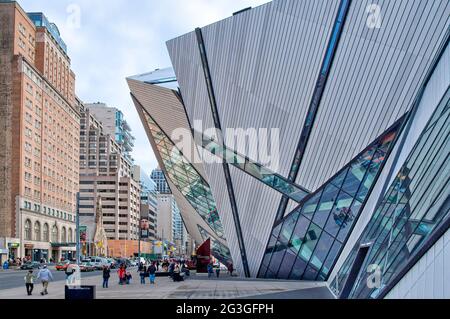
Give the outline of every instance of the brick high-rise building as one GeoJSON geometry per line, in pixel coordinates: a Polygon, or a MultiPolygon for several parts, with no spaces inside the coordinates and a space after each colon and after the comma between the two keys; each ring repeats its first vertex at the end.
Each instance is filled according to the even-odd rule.
{"type": "Polygon", "coordinates": [[[69,258],[74,255],[75,245],[76,195],[79,185],[79,103],[75,96],[75,76],[70,67],[71,62],[67,50],[56,25],[48,21],[43,13],[27,13],[14,1],[1,0],[0,5],[0,202],[0,250],[4,253],[1,259],[23,257],[35,260],[69,258]]]}

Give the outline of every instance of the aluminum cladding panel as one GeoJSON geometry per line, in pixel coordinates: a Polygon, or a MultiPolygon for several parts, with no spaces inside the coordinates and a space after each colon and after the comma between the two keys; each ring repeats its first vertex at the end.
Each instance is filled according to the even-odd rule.
{"type": "MultiPolygon", "coordinates": [[[[293,1],[275,1],[242,13],[203,28],[204,40],[222,128],[276,128],[280,129],[279,164],[271,169],[286,177],[290,169],[299,138],[330,35],[339,4],[339,0],[325,1],[297,0],[293,1]]],[[[261,158],[256,158],[251,154],[246,154],[254,161],[261,162],[261,158]]],[[[230,141],[226,141],[227,146],[234,148],[230,141]]]]}
{"type": "Polygon", "coordinates": [[[376,2],[381,10],[381,28],[369,28],[367,8],[373,1],[352,1],[352,2],[331,72],[304,157],[297,182],[308,189],[315,190],[360,152],[372,141],[410,109],[419,88],[444,37],[445,32],[450,28],[450,2],[446,0],[422,1],[400,0],[396,1],[384,0],[376,2]]]}

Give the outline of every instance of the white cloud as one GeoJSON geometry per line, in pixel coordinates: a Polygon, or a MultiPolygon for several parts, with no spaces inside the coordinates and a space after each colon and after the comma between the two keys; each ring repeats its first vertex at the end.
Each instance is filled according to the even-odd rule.
{"type": "Polygon", "coordinates": [[[133,155],[137,163],[148,173],[157,166],[157,163],[138,115],[131,100],[125,78],[131,75],[142,73],[158,68],[169,66],[170,61],[166,48],[165,42],[170,39],[219,20],[229,17],[234,12],[246,7],[261,5],[269,0],[145,0],[138,1],[116,0],[60,0],[56,1],[46,0],[19,0],[20,5],[27,11],[40,11],[59,26],[62,37],[67,44],[73,68],[77,76],[76,89],[78,96],[85,102],[103,102],[121,109],[130,124],[137,139],[133,155]],[[77,5],[80,9],[80,28],[74,28],[68,23],[71,13],[66,11],[69,5],[77,5]]]}

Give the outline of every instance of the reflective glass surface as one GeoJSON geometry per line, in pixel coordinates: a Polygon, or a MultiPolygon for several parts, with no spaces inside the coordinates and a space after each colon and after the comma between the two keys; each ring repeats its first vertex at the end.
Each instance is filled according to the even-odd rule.
{"type": "Polygon", "coordinates": [[[370,221],[347,259],[339,270],[331,286],[337,296],[341,293],[360,247],[362,243],[372,243],[369,252],[361,268],[362,269],[350,293],[350,298],[377,298],[385,289],[417,254],[438,226],[450,218],[450,108],[450,89],[437,109],[379,205],[374,212],[370,221]],[[381,285],[370,289],[367,283],[372,272],[365,272],[369,265],[376,265],[381,271],[381,285]]]}
{"type": "Polygon", "coordinates": [[[229,149],[221,146],[215,141],[204,136],[202,140],[202,147],[213,154],[217,156],[227,163],[243,170],[247,173],[279,192],[287,196],[293,200],[300,203],[309,193],[308,191],[278,174],[271,171],[259,164],[251,161],[248,159],[229,149]]]}
{"type": "Polygon", "coordinates": [[[205,241],[209,238],[211,239],[211,251],[213,256],[226,266],[230,263],[232,263],[231,253],[227,247],[217,240],[208,232],[202,227],[199,225],[197,225],[200,233],[204,242],[205,241]]]}
{"type": "Polygon", "coordinates": [[[224,232],[210,188],[207,183],[195,169],[185,158],[172,142],[145,110],[143,110],[148,126],[157,146],[159,152],[162,158],[165,167],[171,181],[183,195],[197,212],[214,231],[219,238],[225,239],[224,232]]]}
{"type": "Polygon", "coordinates": [[[396,136],[401,120],[392,127],[318,190],[303,199],[298,208],[288,215],[274,228],[269,245],[265,253],[259,274],[259,278],[274,278],[300,280],[326,280],[344,243],[347,239],[350,230],[359,216],[361,208],[390,149],[396,136]]]}

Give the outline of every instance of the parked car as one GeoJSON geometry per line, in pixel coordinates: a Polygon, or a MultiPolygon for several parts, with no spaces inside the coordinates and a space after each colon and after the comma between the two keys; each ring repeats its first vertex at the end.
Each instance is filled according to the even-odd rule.
{"type": "Polygon", "coordinates": [[[84,262],[80,264],[80,271],[83,272],[88,272],[95,271],[95,266],[89,262],[84,262]]]}
{"type": "Polygon", "coordinates": [[[65,262],[61,262],[57,264],[56,265],[55,269],[58,271],[65,271],[70,263],[69,261],[63,261],[65,262]]]}
{"type": "Polygon", "coordinates": [[[28,270],[39,269],[41,265],[39,262],[26,262],[28,263],[24,263],[20,268],[22,270],[28,270]]]}
{"type": "Polygon", "coordinates": [[[110,266],[110,264],[106,258],[100,257],[89,257],[90,261],[94,267],[98,270],[100,270],[104,268],[104,266],[110,266]]]}

